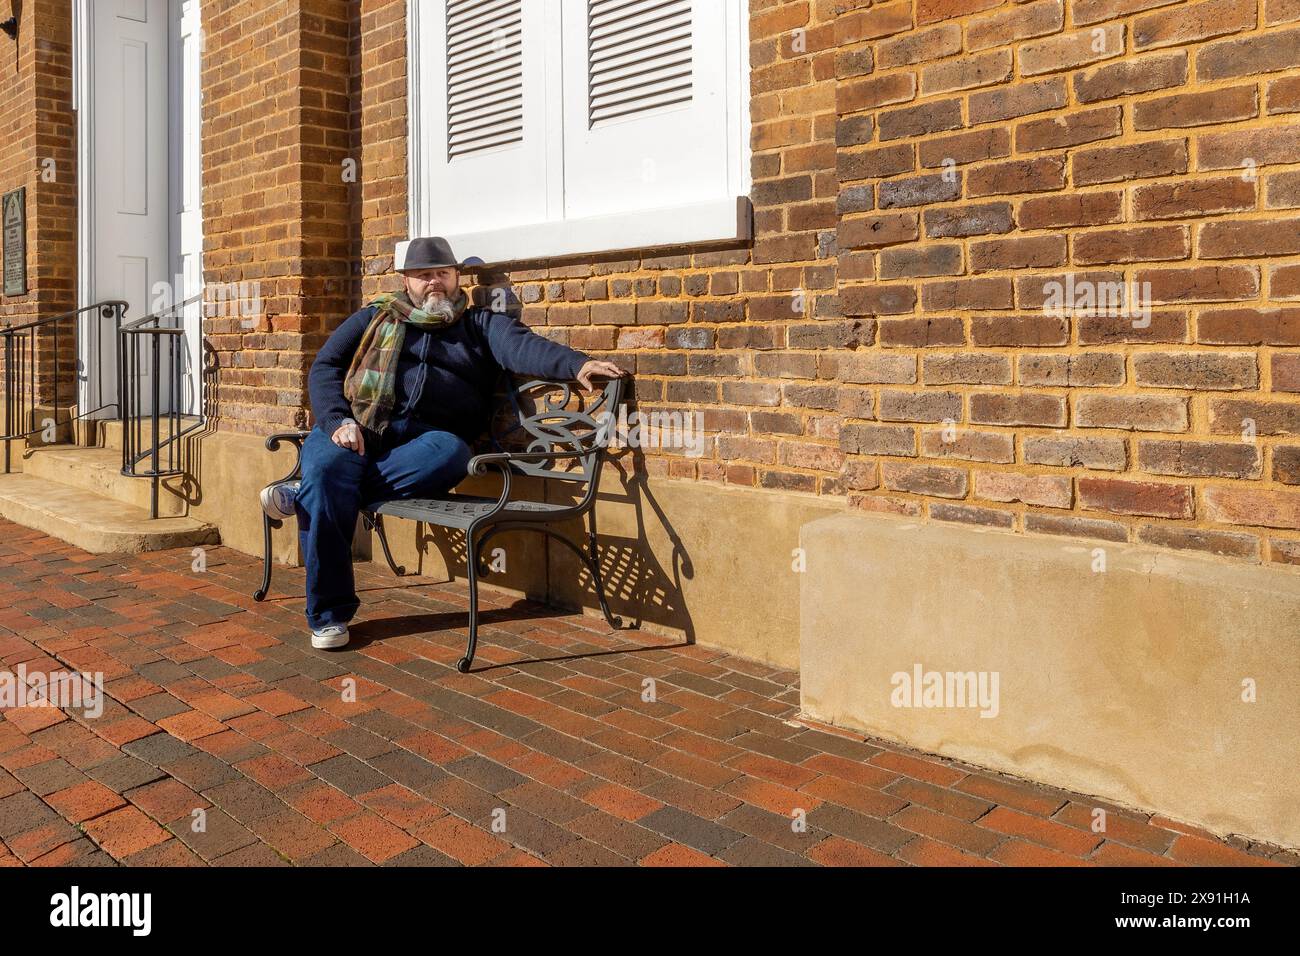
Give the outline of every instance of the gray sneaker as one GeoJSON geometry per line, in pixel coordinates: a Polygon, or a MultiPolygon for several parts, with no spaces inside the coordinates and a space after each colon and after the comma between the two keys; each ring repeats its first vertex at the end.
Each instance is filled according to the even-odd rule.
{"type": "Polygon", "coordinates": [[[349,643],[349,632],[346,624],[332,624],[312,632],[312,647],[319,649],[336,649],[344,647],[349,643]]]}
{"type": "Polygon", "coordinates": [[[272,518],[283,520],[296,516],[294,505],[301,481],[292,481],[273,484],[266,487],[260,492],[260,499],[264,512],[272,518]]]}

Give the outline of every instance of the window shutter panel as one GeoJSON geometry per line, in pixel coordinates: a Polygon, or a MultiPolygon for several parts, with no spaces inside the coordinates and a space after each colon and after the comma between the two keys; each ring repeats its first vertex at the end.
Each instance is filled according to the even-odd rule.
{"type": "Polygon", "coordinates": [[[588,11],[588,118],[591,128],[627,117],[637,116],[692,99],[692,13],[690,0],[590,0],[588,11]]]}
{"type": "MultiPolygon", "coordinates": [[[[420,177],[422,192],[412,233],[445,235],[545,221],[551,201],[547,176],[548,160],[544,4],[520,0],[420,0],[418,102],[411,105],[421,113],[413,128],[420,141],[412,145],[413,176],[420,177]]],[[[473,249],[454,249],[462,257],[477,254],[473,249]]]]}
{"type": "Polygon", "coordinates": [[[724,4],[715,0],[564,0],[565,135],[564,140],[565,217],[569,219],[724,199],[728,190],[727,35],[724,4]]]}
{"type": "Polygon", "coordinates": [[[407,0],[410,90],[408,158],[411,234],[444,235],[460,256],[480,256],[490,263],[747,238],[752,228],[749,204],[749,133],[748,0],[407,0]]]}
{"type": "Polygon", "coordinates": [[[447,153],[450,160],[523,141],[522,0],[448,0],[446,49],[447,97],[447,153]]]}

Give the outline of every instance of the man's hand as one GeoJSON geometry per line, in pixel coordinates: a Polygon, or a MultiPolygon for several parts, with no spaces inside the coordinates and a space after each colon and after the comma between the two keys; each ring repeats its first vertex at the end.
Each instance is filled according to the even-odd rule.
{"type": "Polygon", "coordinates": [[[593,390],[591,375],[602,375],[612,377],[621,377],[627,373],[614,363],[601,360],[589,360],[580,369],[576,377],[579,383],[587,390],[593,390]]]}
{"type": "Polygon", "coordinates": [[[338,445],[355,451],[360,455],[365,455],[364,440],[360,426],[355,421],[348,419],[333,433],[332,440],[338,445]]]}

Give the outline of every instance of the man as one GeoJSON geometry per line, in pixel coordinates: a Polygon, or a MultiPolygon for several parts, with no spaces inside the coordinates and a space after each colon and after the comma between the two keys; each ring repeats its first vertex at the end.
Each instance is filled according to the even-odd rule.
{"type": "Polygon", "coordinates": [[[404,293],[382,295],[343,322],[325,342],[311,368],[307,385],[316,423],[302,447],[302,481],[271,486],[262,493],[263,508],[274,518],[296,517],[306,566],[306,615],[315,648],[342,648],[349,640],[347,624],[359,608],[352,568],[351,545],[360,508],[383,500],[439,496],[466,477],[472,442],[488,427],[492,392],[503,367],[513,372],[545,379],[576,380],[591,390],[593,375],[622,376],[623,369],[539,336],[512,317],[472,305],[460,285],[460,264],[444,239],[435,236],[399,243],[393,266],[403,277],[404,293]]]}

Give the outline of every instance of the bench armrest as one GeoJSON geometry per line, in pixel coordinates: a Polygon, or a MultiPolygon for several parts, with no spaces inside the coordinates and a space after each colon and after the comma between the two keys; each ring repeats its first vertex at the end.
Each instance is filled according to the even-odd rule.
{"type": "Polygon", "coordinates": [[[583,451],[528,452],[504,452],[480,454],[470,459],[467,466],[469,476],[485,474],[488,466],[497,467],[504,471],[509,472],[509,463],[519,461],[537,462],[573,458],[577,459],[596,454],[599,449],[594,448],[583,451]]]}
{"type": "Polygon", "coordinates": [[[276,433],[267,437],[265,441],[265,447],[271,451],[277,450],[282,442],[287,442],[292,444],[296,450],[295,460],[292,470],[282,478],[271,484],[278,484],[299,478],[303,443],[310,434],[310,431],[296,430],[297,431],[276,433]]]}
{"type": "MultiPolygon", "coordinates": [[[[478,518],[480,522],[490,519],[505,509],[510,503],[525,499],[512,498],[511,491],[514,469],[510,466],[514,462],[550,461],[565,458],[582,458],[596,453],[598,448],[585,451],[524,452],[489,453],[477,455],[470,459],[467,468],[467,475],[484,475],[489,468],[498,470],[501,474],[503,485],[497,501],[491,512],[478,518]]],[[[588,483],[587,493],[584,499],[584,506],[591,496],[592,486],[588,483]]]]}

